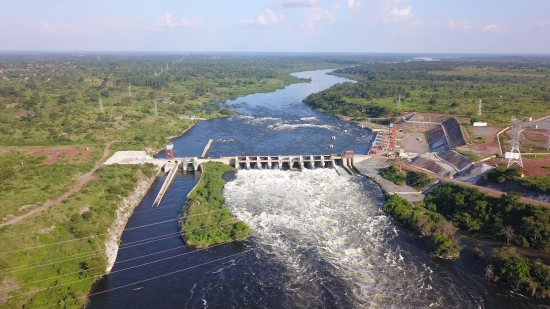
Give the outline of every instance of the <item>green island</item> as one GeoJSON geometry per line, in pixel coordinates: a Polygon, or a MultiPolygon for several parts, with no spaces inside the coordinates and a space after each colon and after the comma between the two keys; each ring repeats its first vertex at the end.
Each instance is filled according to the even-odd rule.
{"type": "Polygon", "coordinates": [[[192,191],[188,194],[180,221],[181,227],[181,234],[187,245],[203,248],[216,244],[233,241],[242,241],[246,239],[250,227],[242,221],[236,222],[234,218],[223,205],[223,197],[221,192],[225,183],[222,177],[227,172],[234,171],[234,168],[219,162],[208,162],[201,165],[202,172],[200,181],[192,191]]]}

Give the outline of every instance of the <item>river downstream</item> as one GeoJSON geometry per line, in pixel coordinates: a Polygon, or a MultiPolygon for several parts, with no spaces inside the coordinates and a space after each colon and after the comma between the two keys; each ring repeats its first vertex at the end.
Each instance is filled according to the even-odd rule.
{"type": "MultiPolygon", "coordinates": [[[[429,308],[537,308],[542,302],[514,295],[505,289],[483,280],[483,266],[471,258],[472,243],[465,239],[461,260],[454,262],[430,258],[427,240],[398,227],[380,208],[385,198],[379,188],[368,179],[338,173],[333,169],[317,169],[298,172],[271,170],[239,171],[235,180],[228,183],[223,192],[229,211],[251,226],[251,235],[246,242],[217,245],[206,250],[187,249],[178,234],[177,219],[182,209],[186,195],[198,180],[200,173],[179,173],[158,208],[150,208],[164,178],[158,178],[130,219],[122,238],[121,247],[112,273],[98,281],[93,290],[88,308],[429,308]]],[[[312,78],[312,83],[295,84],[274,92],[251,95],[228,102],[239,105],[239,115],[200,122],[179,138],[174,139],[176,157],[200,156],[207,141],[214,139],[207,156],[266,155],[300,155],[340,153],[346,149],[365,154],[373,135],[354,124],[311,110],[300,101],[311,93],[320,91],[347,79],[324,74],[327,70],[295,73],[297,77],[312,78]]]]}

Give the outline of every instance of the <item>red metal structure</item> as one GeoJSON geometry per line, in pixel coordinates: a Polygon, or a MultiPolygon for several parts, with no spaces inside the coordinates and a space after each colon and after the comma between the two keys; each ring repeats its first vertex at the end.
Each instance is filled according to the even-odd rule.
{"type": "Polygon", "coordinates": [[[166,159],[173,159],[174,157],[174,152],[173,154],[174,149],[174,145],[172,144],[167,144],[165,148],[166,154],[166,159]]]}
{"type": "Polygon", "coordinates": [[[354,151],[348,150],[346,152],[345,150],[343,157],[345,158],[349,157],[353,157],[354,155],[354,151]]]}
{"type": "Polygon", "coordinates": [[[394,151],[395,149],[395,142],[397,131],[397,125],[395,124],[391,124],[390,127],[391,132],[389,144],[388,149],[390,151],[394,151]]]}

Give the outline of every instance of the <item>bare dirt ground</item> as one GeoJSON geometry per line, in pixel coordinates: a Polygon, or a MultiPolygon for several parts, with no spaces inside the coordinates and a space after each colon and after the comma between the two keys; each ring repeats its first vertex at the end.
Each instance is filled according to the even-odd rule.
{"type": "Polygon", "coordinates": [[[425,134],[421,133],[406,133],[408,134],[403,134],[399,136],[401,140],[399,145],[401,145],[401,149],[404,149],[406,153],[416,153],[421,154],[429,151],[429,146],[425,134]]]}
{"type": "Polygon", "coordinates": [[[470,147],[470,150],[476,153],[478,153],[485,157],[500,153],[498,143],[496,143],[496,135],[499,131],[499,129],[494,127],[474,127],[472,130],[474,135],[472,138],[473,142],[476,143],[474,146],[470,147]],[[476,136],[481,136],[485,142],[477,144],[480,140],[477,139],[476,136]]]}
{"type": "Polygon", "coordinates": [[[72,163],[84,163],[89,155],[90,151],[83,148],[82,150],[71,148],[59,148],[37,147],[29,147],[9,146],[7,147],[0,147],[0,152],[3,152],[13,150],[22,151],[28,153],[32,155],[36,158],[43,156],[47,157],[43,162],[43,164],[49,164],[68,161],[72,163]]]}
{"type": "MultiPolygon", "coordinates": [[[[524,175],[529,176],[550,176],[550,172],[543,167],[547,166],[550,167],[550,156],[542,156],[538,155],[540,156],[536,158],[528,158],[522,155],[522,161],[524,166],[523,171],[524,175]]],[[[495,167],[498,164],[507,164],[506,160],[497,159],[493,159],[486,162],[484,162],[495,167]]]]}
{"type": "Polygon", "coordinates": [[[474,135],[478,136],[487,137],[493,137],[498,133],[499,129],[494,127],[473,127],[472,131],[474,135]]]}
{"type": "Polygon", "coordinates": [[[27,213],[13,218],[5,223],[0,224],[0,228],[4,226],[13,224],[19,222],[24,219],[42,211],[46,210],[52,206],[59,204],[73,193],[78,191],[89,181],[93,179],[93,173],[99,168],[109,155],[109,149],[112,143],[113,142],[109,142],[106,146],[104,150],[102,158],[98,161],[90,171],[80,177],[79,177],[78,181],[75,186],[54,201],[50,201],[39,207],[34,209],[27,213]]]}
{"type": "Polygon", "coordinates": [[[547,131],[538,129],[524,129],[526,130],[522,131],[522,135],[523,135],[521,139],[522,144],[529,146],[542,147],[546,147],[549,133],[547,131]]]}

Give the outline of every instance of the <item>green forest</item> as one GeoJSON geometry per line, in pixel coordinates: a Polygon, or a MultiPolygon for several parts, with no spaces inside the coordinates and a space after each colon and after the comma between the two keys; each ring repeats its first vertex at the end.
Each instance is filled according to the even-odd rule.
{"type": "MultiPolygon", "coordinates": [[[[423,201],[412,204],[397,195],[390,196],[384,205],[383,210],[391,214],[393,218],[405,226],[419,231],[422,235],[431,236],[433,241],[433,251],[436,256],[451,258],[458,258],[460,250],[459,239],[455,236],[456,226],[471,232],[480,232],[506,241],[506,246],[495,249],[485,269],[485,278],[490,281],[503,284],[516,292],[521,292],[532,297],[545,298],[550,297],[550,268],[539,259],[531,260],[521,256],[511,244],[545,250],[549,250],[550,228],[550,210],[546,207],[520,203],[518,193],[510,193],[499,198],[489,196],[475,189],[446,182],[432,190],[423,201]]],[[[478,249],[474,247],[474,257],[484,261],[484,254],[478,249]]]]}
{"type": "Polygon", "coordinates": [[[384,211],[389,213],[399,222],[405,226],[418,230],[423,235],[432,237],[433,243],[433,251],[435,255],[444,258],[457,259],[459,256],[461,248],[458,243],[458,238],[454,236],[458,229],[449,221],[444,217],[436,212],[425,207],[423,202],[412,204],[408,201],[397,194],[394,194],[388,198],[383,207],[384,211]]]}
{"type": "Polygon", "coordinates": [[[349,78],[357,81],[356,83],[348,82],[336,85],[321,92],[310,95],[303,101],[313,108],[335,115],[357,117],[361,119],[400,116],[406,111],[449,113],[475,117],[479,98],[483,100],[484,111],[479,120],[501,123],[509,121],[512,116],[521,117],[535,117],[548,114],[550,110],[550,61],[547,57],[524,57],[503,56],[499,57],[471,58],[466,57],[442,59],[438,61],[415,61],[395,63],[372,63],[335,70],[332,74],[349,78]],[[401,97],[401,109],[397,109],[399,96],[401,97]]]}
{"type": "Polygon", "coordinates": [[[426,197],[424,201],[426,208],[442,215],[461,228],[473,232],[478,231],[499,238],[508,243],[513,243],[520,246],[529,247],[541,250],[550,250],[550,211],[548,207],[526,204],[519,201],[521,194],[513,192],[497,197],[490,196],[476,189],[445,182],[441,185],[434,188],[426,197]]]}

